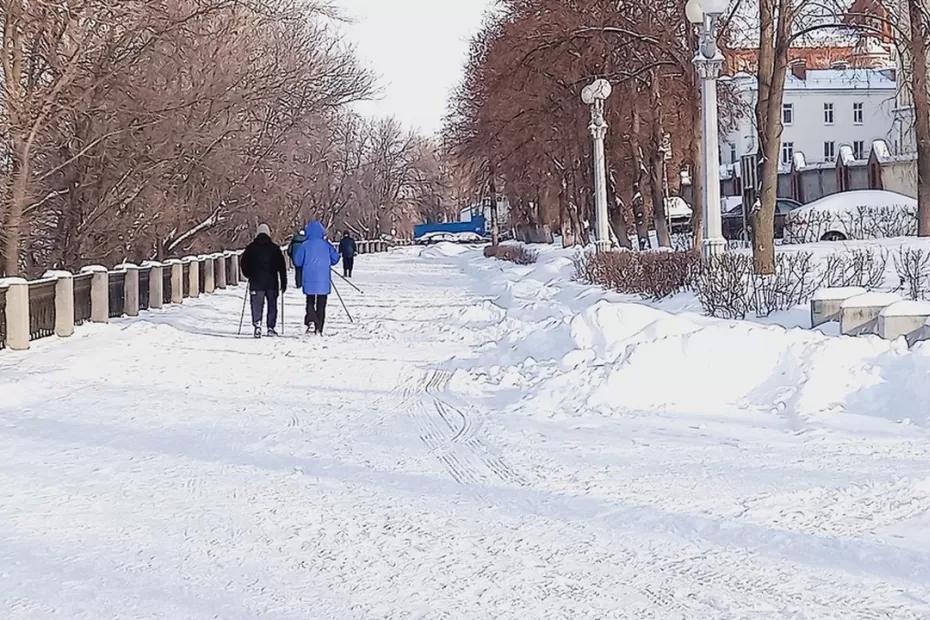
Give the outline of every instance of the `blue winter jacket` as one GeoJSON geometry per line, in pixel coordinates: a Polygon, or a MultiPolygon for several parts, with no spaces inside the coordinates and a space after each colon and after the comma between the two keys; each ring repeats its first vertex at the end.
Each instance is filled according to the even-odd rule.
{"type": "Polygon", "coordinates": [[[326,230],[320,221],[311,221],[306,228],[306,241],[297,247],[293,259],[295,266],[303,268],[302,279],[302,287],[305,295],[329,295],[332,289],[331,272],[331,267],[339,262],[340,255],[336,249],[326,238],[326,230]]]}

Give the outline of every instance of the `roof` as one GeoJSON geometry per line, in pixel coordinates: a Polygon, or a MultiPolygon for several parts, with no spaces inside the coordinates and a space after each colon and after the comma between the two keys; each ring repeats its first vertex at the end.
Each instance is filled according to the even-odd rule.
{"type": "MultiPolygon", "coordinates": [[[[894,71],[887,69],[875,69],[850,68],[846,69],[808,69],[804,80],[799,79],[789,71],[787,75],[785,87],[786,91],[794,91],[813,90],[817,91],[860,90],[888,90],[896,92],[897,88],[894,71]]],[[[734,76],[733,80],[745,85],[755,91],[757,82],[756,76],[743,73],[734,76]]]]}

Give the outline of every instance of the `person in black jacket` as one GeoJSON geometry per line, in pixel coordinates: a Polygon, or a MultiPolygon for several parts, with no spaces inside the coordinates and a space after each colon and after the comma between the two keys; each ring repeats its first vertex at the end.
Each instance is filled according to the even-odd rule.
{"type": "MultiPolygon", "coordinates": [[[[288,253],[292,262],[294,262],[295,254],[298,247],[306,241],[306,234],[304,230],[299,230],[292,238],[288,248],[288,253]]],[[[295,279],[296,287],[301,288],[303,279],[302,276],[302,267],[300,267],[295,265],[295,279]]]]}
{"type": "Polygon", "coordinates": [[[354,259],[357,253],[357,244],[348,231],[344,231],[343,236],[339,245],[339,252],[342,256],[344,276],[348,278],[352,278],[352,273],[354,266],[354,259]]]}
{"type": "Polygon", "coordinates": [[[262,338],[261,323],[265,300],[268,304],[267,317],[267,336],[277,336],[276,327],[278,309],[277,300],[279,294],[287,290],[287,267],[282,249],[271,240],[269,227],[263,224],[258,227],[258,233],[254,241],[247,246],[241,258],[241,270],[248,280],[251,302],[252,319],[255,338],[262,338]]]}

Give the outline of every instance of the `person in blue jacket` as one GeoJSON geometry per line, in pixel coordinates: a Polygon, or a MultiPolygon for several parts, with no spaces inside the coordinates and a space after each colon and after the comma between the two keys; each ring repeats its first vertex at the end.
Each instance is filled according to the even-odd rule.
{"type": "Polygon", "coordinates": [[[302,287],[307,299],[306,305],[305,324],[307,332],[322,335],[325,319],[327,301],[332,289],[331,268],[339,262],[340,255],[336,248],[326,239],[326,230],[320,221],[314,220],[306,226],[306,240],[296,248],[293,259],[295,267],[302,269],[302,287]]]}

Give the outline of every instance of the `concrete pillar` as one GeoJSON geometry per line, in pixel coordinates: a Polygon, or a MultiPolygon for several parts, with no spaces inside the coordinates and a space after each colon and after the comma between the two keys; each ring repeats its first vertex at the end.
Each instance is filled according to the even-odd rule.
{"type": "Polygon", "coordinates": [[[180,260],[174,259],[169,259],[163,264],[171,270],[171,304],[183,304],[183,264],[180,260]]]}
{"type": "Polygon", "coordinates": [[[225,289],[227,285],[226,270],[226,255],[222,253],[213,255],[215,282],[218,289],[225,289]]]}
{"type": "Polygon", "coordinates": [[[196,257],[190,256],[181,260],[189,264],[189,278],[190,298],[198,298],[200,293],[199,261],[196,257]]]}
{"type": "Polygon", "coordinates": [[[139,315],[140,298],[139,283],[139,269],[137,265],[126,263],[118,267],[126,272],[124,283],[124,312],[126,316],[135,317],[139,315]]]}
{"type": "Polygon", "coordinates": [[[10,350],[23,351],[28,350],[30,341],[29,292],[28,282],[24,279],[18,278],[0,279],[0,286],[5,286],[7,290],[5,302],[6,334],[6,345],[10,350]]]}
{"type": "Polygon", "coordinates": [[[202,284],[203,292],[207,294],[211,294],[215,292],[216,287],[214,270],[215,260],[213,255],[208,255],[200,257],[200,259],[204,266],[204,281],[202,284]]]}
{"type": "Polygon", "coordinates": [[[841,333],[848,336],[853,336],[878,333],[878,319],[883,310],[889,306],[901,300],[897,295],[889,293],[867,293],[846,299],[842,304],[840,313],[841,333]]]}
{"type": "Polygon", "coordinates": [[[239,253],[236,251],[230,251],[230,268],[227,274],[227,282],[233,286],[238,286],[238,284],[241,280],[241,274],[239,264],[239,253]]]}
{"type": "Polygon", "coordinates": [[[162,308],[163,304],[164,289],[163,284],[164,268],[161,262],[150,261],[143,263],[143,267],[150,268],[149,281],[149,309],[158,309],[162,308]]]}
{"type": "Polygon", "coordinates": [[[108,271],[106,267],[97,265],[85,267],[81,271],[81,273],[92,273],[91,288],[91,314],[90,321],[94,323],[109,323],[109,282],[108,271]]]}
{"type": "Polygon", "coordinates": [[[811,327],[814,328],[829,322],[840,321],[841,307],[846,300],[867,293],[866,289],[859,287],[842,287],[840,288],[825,288],[817,291],[811,301],[811,327]]]}
{"type": "Polygon", "coordinates": [[[73,274],[67,271],[50,271],[45,273],[43,278],[56,278],[55,299],[55,309],[56,313],[55,332],[57,337],[70,337],[75,331],[74,312],[74,295],[73,274]]]}

